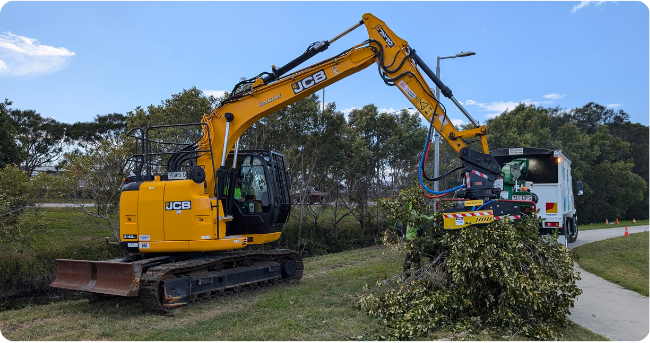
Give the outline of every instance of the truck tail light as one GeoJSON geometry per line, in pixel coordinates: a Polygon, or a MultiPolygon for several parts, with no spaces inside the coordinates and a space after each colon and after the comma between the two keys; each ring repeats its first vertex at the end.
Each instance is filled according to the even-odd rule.
{"type": "Polygon", "coordinates": [[[559,227],[559,223],[557,222],[545,222],[544,225],[546,227],[559,227]]]}

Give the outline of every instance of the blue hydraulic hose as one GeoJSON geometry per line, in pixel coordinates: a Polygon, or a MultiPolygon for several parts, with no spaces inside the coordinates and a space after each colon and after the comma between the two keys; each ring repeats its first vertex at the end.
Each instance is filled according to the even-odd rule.
{"type": "Polygon", "coordinates": [[[480,206],[477,210],[479,210],[488,204],[492,203],[493,202],[498,201],[496,200],[491,200],[487,202],[480,206]]]}
{"type": "Polygon", "coordinates": [[[439,194],[444,194],[463,188],[467,186],[464,184],[461,185],[448,190],[442,191],[435,191],[430,189],[424,184],[422,175],[422,171],[424,167],[424,159],[429,141],[431,132],[431,126],[428,131],[427,137],[425,143],[418,172],[418,177],[420,184],[426,191],[431,193],[441,195],[439,194]]]}

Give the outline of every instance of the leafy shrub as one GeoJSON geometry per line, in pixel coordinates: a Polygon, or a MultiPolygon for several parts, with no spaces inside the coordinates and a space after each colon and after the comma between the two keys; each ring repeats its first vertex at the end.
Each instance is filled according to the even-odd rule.
{"type": "MultiPolygon", "coordinates": [[[[568,324],[567,315],[577,296],[582,293],[575,283],[580,274],[574,270],[570,252],[551,237],[538,236],[538,219],[529,218],[515,225],[509,218],[482,227],[470,227],[455,231],[446,231],[438,226],[429,227],[423,236],[411,241],[400,240],[392,233],[385,233],[385,242],[394,249],[410,249],[413,267],[404,274],[380,281],[358,300],[361,308],[387,325],[395,339],[405,339],[425,337],[439,330],[450,330],[456,332],[467,330],[489,329],[536,339],[560,339],[559,327],[568,324]]],[[[392,206],[404,207],[399,198],[393,201],[392,206]]],[[[386,201],[382,206],[391,205],[386,201]]]]}

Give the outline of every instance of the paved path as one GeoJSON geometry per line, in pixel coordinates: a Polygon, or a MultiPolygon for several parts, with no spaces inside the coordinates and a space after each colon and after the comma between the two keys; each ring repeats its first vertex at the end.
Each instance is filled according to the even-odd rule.
{"type": "MultiPolygon", "coordinates": [[[[581,274],[581,279],[577,283],[578,287],[583,290],[583,294],[578,297],[569,317],[574,322],[594,332],[616,341],[638,341],[647,337],[649,332],[649,299],[635,292],[623,288],[586,271],[577,266],[575,267],[581,274]]],[[[607,229],[580,231],[576,242],[569,244],[569,249],[596,241],[625,235],[625,226],[607,229]]],[[[628,233],[634,233],[648,231],[648,225],[628,227],[628,233]]]]}
{"type": "MultiPolygon", "coordinates": [[[[81,207],[81,204],[67,203],[43,203],[38,205],[45,207],[81,207]]],[[[93,207],[95,206],[94,203],[89,203],[84,205],[87,207],[93,207]]]]}

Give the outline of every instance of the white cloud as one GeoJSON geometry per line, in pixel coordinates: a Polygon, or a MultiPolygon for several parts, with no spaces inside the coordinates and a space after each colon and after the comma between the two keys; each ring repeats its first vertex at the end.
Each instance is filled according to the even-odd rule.
{"type": "Polygon", "coordinates": [[[75,53],[68,50],[62,47],[58,48],[40,44],[37,39],[16,35],[10,32],[6,32],[0,35],[0,56],[2,63],[0,66],[0,74],[5,75],[34,75],[45,74],[57,71],[67,67],[75,53]]]}
{"type": "Polygon", "coordinates": [[[391,107],[392,108],[384,108],[378,109],[378,113],[393,113],[400,112],[404,109],[407,109],[410,114],[415,114],[420,112],[413,108],[409,108],[395,109],[391,107]]]}
{"type": "Polygon", "coordinates": [[[451,119],[452,124],[457,128],[466,123],[466,122],[460,119],[451,119]]]}
{"type": "Polygon", "coordinates": [[[552,93],[550,93],[543,96],[543,97],[547,99],[556,100],[566,97],[566,94],[552,93]]]}
{"type": "Polygon", "coordinates": [[[596,3],[595,6],[597,6],[601,5],[605,3],[605,1],[581,1],[580,4],[576,5],[571,9],[571,13],[575,13],[579,10],[590,5],[590,4],[594,2],[596,3]]]}
{"type": "Polygon", "coordinates": [[[608,108],[614,108],[619,107],[622,105],[618,103],[613,103],[615,104],[609,104],[605,106],[608,108]]]}
{"type": "Polygon", "coordinates": [[[512,110],[516,107],[521,103],[529,105],[539,105],[553,103],[553,101],[539,101],[535,102],[530,99],[524,99],[517,102],[509,101],[494,101],[490,103],[479,103],[472,100],[468,100],[464,103],[467,105],[475,105],[480,107],[483,111],[487,111],[491,112],[484,115],[485,118],[494,118],[502,113],[507,110],[512,110]]]}
{"type": "Polygon", "coordinates": [[[202,92],[207,96],[213,95],[215,98],[218,98],[222,96],[226,93],[226,91],[216,90],[202,90],[202,92]]]}
{"type": "Polygon", "coordinates": [[[346,117],[349,115],[352,110],[359,109],[356,107],[350,107],[352,108],[348,108],[341,111],[346,117]]]}

